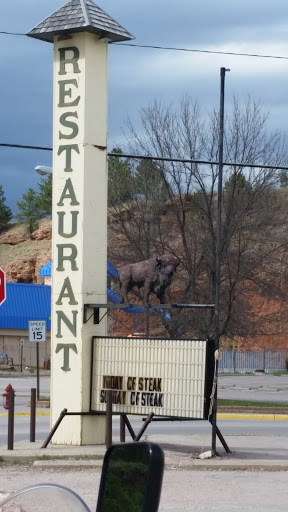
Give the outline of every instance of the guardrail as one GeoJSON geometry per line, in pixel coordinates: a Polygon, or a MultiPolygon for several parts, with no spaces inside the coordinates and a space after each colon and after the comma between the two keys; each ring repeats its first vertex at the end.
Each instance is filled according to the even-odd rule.
{"type": "Polygon", "coordinates": [[[272,373],[276,371],[282,371],[286,370],[286,361],[288,361],[288,349],[283,349],[263,348],[262,350],[252,351],[226,350],[221,352],[221,360],[219,361],[218,370],[221,373],[229,372],[236,373],[244,373],[257,371],[267,373],[272,373]]]}

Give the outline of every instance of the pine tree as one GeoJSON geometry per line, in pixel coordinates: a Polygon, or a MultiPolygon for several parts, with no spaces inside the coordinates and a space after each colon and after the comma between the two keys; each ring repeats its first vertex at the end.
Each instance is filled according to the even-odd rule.
{"type": "MultiPolygon", "coordinates": [[[[109,157],[108,162],[108,204],[114,206],[122,203],[130,199],[132,195],[132,175],[131,170],[128,159],[121,159],[117,157],[109,157]]],[[[123,152],[118,148],[114,148],[111,152],[120,154],[123,152]]]]}
{"type": "Polygon", "coordinates": [[[42,211],[42,216],[44,217],[53,215],[52,214],[52,176],[51,174],[44,178],[42,179],[40,184],[39,185],[40,192],[39,195],[40,206],[42,211]]]}
{"type": "Polygon", "coordinates": [[[158,217],[163,208],[165,202],[168,198],[167,188],[160,169],[157,164],[151,160],[141,160],[137,167],[134,176],[134,186],[137,194],[149,201],[150,216],[154,218],[158,217]]]}
{"type": "Polygon", "coordinates": [[[1,231],[6,228],[9,222],[12,218],[12,212],[10,208],[5,204],[6,200],[2,186],[0,184],[0,231],[1,231]]]}
{"type": "Polygon", "coordinates": [[[20,211],[15,214],[15,218],[21,222],[27,224],[30,236],[31,238],[32,232],[38,227],[38,222],[42,216],[42,211],[39,197],[33,189],[30,187],[26,194],[23,194],[23,201],[17,202],[17,206],[20,211]]]}

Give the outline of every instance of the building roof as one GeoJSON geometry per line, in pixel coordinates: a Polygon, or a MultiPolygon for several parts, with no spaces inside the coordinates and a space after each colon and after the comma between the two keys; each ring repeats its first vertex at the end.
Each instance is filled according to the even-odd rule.
{"type": "Polygon", "coordinates": [[[51,276],[52,274],[52,260],[50,260],[47,264],[41,267],[39,273],[40,276],[51,276]]]}
{"type": "Polygon", "coordinates": [[[27,33],[27,36],[54,43],[54,35],[68,34],[77,32],[86,31],[97,34],[101,38],[106,38],[112,42],[116,42],[135,39],[134,37],[91,0],[71,0],[63,6],[57,11],[52,14],[27,33]]]}
{"type": "MultiPolygon", "coordinates": [[[[30,320],[45,320],[47,332],[51,329],[51,286],[47,285],[42,285],[22,283],[6,283],[6,301],[0,307],[0,329],[28,329],[30,320]]],[[[111,303],[120,304],[120,296],[114,291],[107,287],[107,298],[111,303]]],[[[121,310],[127,313],[144,313],[146,308],[134,308],[132,304],[131,306],[121,310]]],[[[149,314],[155,314],[154,310],[149,310],[149,314]]]]}
{"type": "MultiPolygon", "coordinates": [[[[0,329],[28,329],[30,320],[45,320],[47,332],[51,329],[51,286],[47,285],[30,284],[26,283],[16,283],[8,282],[6,285],[6,301],[0,307],[0,329]]],[[[120,304],[120,296],[114,291],[107,287],[107,299],[114,304],[120,304]]],[[[51,261],[41,268],[39,272],[41,276],[51,276],[52,268],[52,263],[51,261]]],[[[118,272],[112,263],[107,262],[107,276],[117,277],[118,272]]],[[[128,313],[144,313],[146,308],[134,308],[133,305],[122,310],[128,313]]],[[[154,313],[152,310],[149,310],[150,315],[154,313]]]]}
{"type": "Polygon", "coordinates": [[[46,325],[47,331],[51,329],[51,286],[22,283],[6,283],[6,300],[0,307],[0,328],[28,329],[30,320],[46,320],[46,325]]]}

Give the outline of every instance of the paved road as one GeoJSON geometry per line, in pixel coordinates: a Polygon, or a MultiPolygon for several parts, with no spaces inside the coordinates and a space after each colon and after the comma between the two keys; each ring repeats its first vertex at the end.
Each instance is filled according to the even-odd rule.
{"type": "MultiPolygon", "coordinates": [[[[268,374],[262,375],[243,375],[239,374],[231,375],[227,375],[219,374],[218,398],[240,399],[286,403],[288,404],[288,375],[276,376],[268,374]]],[[[26,398],[30,396],[31,388],[36,386],[36,376],[26,377],[0,376],[0,394],[2,395],[7,385],[11,383],[16,392],[16,406],[19,410],[19,405],[25,406],[26,402],[26,398]]],[[[40,394],[46,396],[50,395],[50,376],[40,376],[40,394]]]]}
{"type": "Polygon", "coordinates": [[[221,398],[241,400],[264,401],[277,402],[285,404],[288,404],[288,374],[286,375],[276,376],[267,374],[265,375],[237,375],[219,375],[218,396],[221,398]]]}
{"type": "MultiPolygon", "coordinates": [[[[237,399],[278,402],[288,404],[288,375],[276,376],[267,374],[265,375],[242,375],[238,374],[232,375],[227,375],[219,374],[218,394],[219,398],[237,399]]],[[[0,394],[2,395],[7,385],[11,383],[16,392],[16,408],[26,405],[27,399],[30,395],[32,387],[37,387],[36,376],[27,377],[0,376],[0,394]]],[[[50,396],[50,376],[40,376],[40,395],[50,396]]]]}
{"type": "MultiPolygon", "coordinates": [[[[14,442],[30,439],[30,417],[15,416],[14,421],[14,442]]],[[[47,436],[50,430],[49,420],[50,422],[49,416],[43,417],[37,415],[36,422],[36,434],[35,432],[36,441],[43,441],[47,436]]],[[[0,446],[7,446],[8,430],[8,417],[0,417],[0,446]]],[[[1,483],[1,477],[0,480],[1,483]]]]}
{"type": "MultiPolygon", "coordinates": [[[[37,388],[37,380],[36,376],[27,377],[27,376],[20,377],[6,376],[0,376],[0,395],[2,396],[8,384],[11,384],[16,393],[15,400],[15,407],[16,411],[21,410],[28,410],[28,402],[31,395],[31,388],[37,388]]],[[[40,376],[40,385],[39,394],[45,396],[50,396],[50,376],[40,376]]]]}
{"type": "MultiPolygon", "coordinates": [[[[267,400],[288,403],[288,376],[258,375],[219,375],[219,398],[235,398],[257,400],[267,400]]],[[[242,435],[285,436],[288,429],[285,421],[219,420],[218,425],[224,436],[242,435]]],[[[210,435],[211,429],[209,422],[159,422],[155,421],[149,427],[148,434],[155,435],[164,432],[168,435],[174,435],[178,433],[185,435],[190,433],[210,435]]],[[[29,411],[28,403],[31,387],[36,387],[36,376],[18,377],[5,376],[0,378],[0,393],[4,392],[6,386],[11,382],[16,392],[15,408],[16,412],[29,411]]],[[[29,438],[30,421],[28,417],[15,416],[15,442],[29,438]]],[[[44,440],[50,430],[49,418],[37,416],[36,425],[36,440],[44,440]]],[[[7,417],[0,416],[0,445],[5,445],[7,441],[7,417]]],[[[40,381],[41,394],[46,396],[50,394],[50,376],[41,376],[40,381]]],[[[131,420],[135,431],[139,430],[142,423],[140,418],[131,420]]],[[[114,423],[114,433],[118,432],[118,424],[115,418],[114,423]]],[[[5,408],[0,408],[0,414],[6,412],[5,408]]],[[[38,409],[38,412],[43,413],[45,409],[38,409]]]]}
{"type": "MultiPolygon", "coordinates": [[[[229,446],[229,437],[238,436],[268,436],[279,437],[288,436],[288,424],[287,420],[264,420],[218,419],[218,426],[229,446]]],[[[189,435],[202,435],[205,442],[210,439],[211,433],[211,427],[208,421],[163,422],[153,421],[148,427],[144,435],[162,436],[189,435]]],[[[29,440],[30,436],[30,418],[27,416],[16,416],[14,422],[14,438],[15,442],[29,440]]],[[[50,430],[50,421],[49,416],[37,416],[36,421],[36,440],[43,441],[47,436],[50,430]]],[[[8,421],[7,416],[0,416],[0,446],[7,446],[8,421]]],[[[131,424],[135,432],[139,431],[143,424],[141,418],[130,417],[131,424]]],[[[119,417],[113,417],[113,435],[120,437],[119,428],[119,417]]],[[[130,435],[126,429],[126,435],[128,441],[130,439],[130,435]]],[[[42,410],[37,410],[42,413],[42,410]]]]}
{"type": "MultiPolygon", "coordinates": [[[[237,471],[195,470],[191,471],[171,469],[165,471],[160,508],[160,512],[182,512],[192,510],[204,512],[223,512],[227,511],[238,512],[286,512],[288,499],[287,472],[237,471]]],[[[33,483],[48,482],[61,483],[73,489],[85,500],[92,510],[95,510],[100,476],[100,469],[62,470],[33,468],[27,465],[5,466],[1,469],[0,482],[0,492],[10,492],[33,483]]],[[[227,442],[232,444],[231,448],[235,449],[235,438],[240,447],[250,439],[255,453],[260,450],[261,461],[266,458],[263,452],[263,438],[267,447],[272,445],[274,458],[287,459],[287,453],[281,448],[283,444],[287,446],[285,438],[288,431],[288,421],[219,420],[218,425],[227,442]]],[[[264,385],[263,394],[285,392],[286,377],[267,376],[221,376],[219,382],[220,393],[228,391],[234,397],[236,391],[245,394],[246,399],[248,392],[258,393],[259,386],[264,385]],[[281,391],[271,389],[277,386],[281,391]]],[[[204,447],[207,439],[209,444],[211,428],[208,422],[170,422],[166,423],[154,422],[149,427],[149,435],[156,441],[165,426],[165,436],[175,433],[185,436],[187,432],[200,436],[204,447]]],[[[49,426],[49,417],[37,417],[36,433],[39,439],[49,426]]],[[[15,419],[15,428],[19,434],[23,435],[25,421],[29,433],[29,418],[18,416],[15,419]]],[[[30,387],[35,387],[35,378],[25,384],[23,379],[13,381],[19,386],[18,396],[30,387]]],[[[0,417],[0,446],[4,437],[6,444],[5,429],[8,417],[0,417]]],[[[141,424],[141,418],[131,420],[136,430],[141,424]]],[[[118,419],[113,418],[114,432],[118,432],[118,419]]],[[[49,379],[45,376],[47,388],[49,391],[49,379]]],[[[5,379],[0,379],[0,390],[3,385],[5,379]]]]}

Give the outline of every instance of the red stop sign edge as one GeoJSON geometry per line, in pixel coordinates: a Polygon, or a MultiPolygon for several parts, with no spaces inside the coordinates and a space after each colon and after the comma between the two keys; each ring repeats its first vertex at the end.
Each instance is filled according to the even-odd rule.
{"type": "Polygon", "coordinates": [[[6,299],[6,274],[0,267],[0,307],[6,299]]]}

